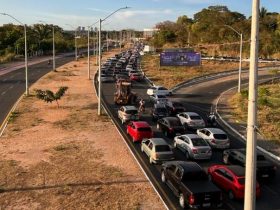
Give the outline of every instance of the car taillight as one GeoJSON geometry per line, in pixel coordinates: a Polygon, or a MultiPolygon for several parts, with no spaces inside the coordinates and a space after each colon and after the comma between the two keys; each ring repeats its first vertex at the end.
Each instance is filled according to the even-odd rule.
{"type": "Polygon", "coordinates": [[[172,133],[173,129],[174,128],[169,128],[169,132],[170,130],[172,133]]]}
{"type": "Polygon", "coordinates": [[[196,149],[192,149],[192,152],[195,154],[199,153],[198,152],[198,150],[196,149]]]}
{"type": "Polygon", "coordinates": [[[158,155],[155,153],[153,156],[154,159],[158,159],[158,155]]]}
{"type": "Polygon", "coordinates": [[[189,204],[191,204],[191,205],[195,203],[195,199],[193,195],[191,194],[189,197],[189,204]]]}
{"type": "Polygon", "coordinates": [[[216,143],[216,140],[214,139],[209,140],[213,143],[216,143]]]}

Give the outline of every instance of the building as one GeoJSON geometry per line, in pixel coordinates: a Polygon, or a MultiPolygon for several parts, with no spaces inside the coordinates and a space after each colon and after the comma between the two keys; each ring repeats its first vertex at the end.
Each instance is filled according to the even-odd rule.
{"type": "Polygon", "coordinates": [[[153,28],[155,29],[144,29],[143,37],[146,39],[149,38],[153,37],[154,33],[158,31],[160,29],[153,28]]]}

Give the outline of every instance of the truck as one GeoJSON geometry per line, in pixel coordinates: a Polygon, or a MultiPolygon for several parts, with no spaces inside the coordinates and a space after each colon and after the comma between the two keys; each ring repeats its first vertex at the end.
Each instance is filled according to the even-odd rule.
{"type": "Polygon", "coordinates": [[[120,105],[136,104],[137,97],[136,93],[132,92],[131,83],[130,81],[122,79],[119,79],[116,83],[116,91],[114,95],[114,100],[115,104],[120,105]]]}
{"type": "Polygon", "coordinates": [[[161,175],[161,181],[166,184],[179,199],[179,204],[181,208],[187,208],[204,209],[202,208],[214,209],[222,207],[222,194],[221,190],[212,183],[208,178],[207,174],[196,162],[176,161],[170,161],[162,164],[161,175]]]}

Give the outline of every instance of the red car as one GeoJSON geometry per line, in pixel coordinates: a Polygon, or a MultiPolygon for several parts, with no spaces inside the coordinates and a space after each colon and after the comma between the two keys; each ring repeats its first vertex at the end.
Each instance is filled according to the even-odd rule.
{"type": "MultiPolygon", "coordinates": [[[[208,168],[208,173],[209,177],[212,181],[214,183],[222,189],[228,192],[229,198],[232,199],[243,199],[244,197],[245,183],[245,168],[237,165],[214,165],[208,168]]],[[[256,189],[256,197],[260,197],[260,187],[258,183],[257,182],[256,189]]]]}
{"type": "Polygon", "coordinates": [[[153,133],[151,128],[149,124],[147,122],[143,121],[130,121],[127,126],[127,133],[132,137],[133,141],[134,142],[138,141],[142,141],[143,138],[151,138],[153,137],[153,133]]]}
{"type": "Polygon", "coordinates": [[[130,80],[135,81],[141,81],[143,79],[143,75],[140,73],[132,73],[130,76],[130,80]]]}

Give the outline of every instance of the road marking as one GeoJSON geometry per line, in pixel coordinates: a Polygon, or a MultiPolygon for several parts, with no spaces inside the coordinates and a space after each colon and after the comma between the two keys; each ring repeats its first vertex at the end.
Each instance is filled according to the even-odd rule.
{"type": "Polygon", "coordinates": [[[0,94],[2,95],[6,94],[6,91],[5,91],[0,94]]]}
{"type": "Polygon", "coordinates": [[[11,89],[15,86],[13,85],[12,85],[8,88],[11,89]]]}
{"type": "Polygon", "coordinates": [[[3,80],[4,82],[8,80],[6,79],[3,80]]]}

